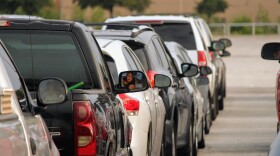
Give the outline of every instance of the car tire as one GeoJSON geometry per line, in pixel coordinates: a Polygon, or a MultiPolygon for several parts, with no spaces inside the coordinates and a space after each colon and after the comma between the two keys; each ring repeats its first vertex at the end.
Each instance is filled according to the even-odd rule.
{"type": "Polygon", "coordinates": [[[177,151],[176,138],[177,138],[176,131],[176,126],[174,122],[173,121],[172,132],[172,139],[171,137],[172,141],[172,156],[176,156],[177,155],[177,151]]]}
{"type": "Polygon", "coordinates": [[[218,107],[217,96],[215,92],[212,102],[211,111],[211,115],[213,122],[215,120],[218,114],[218,107]]]}
{"type": "Polygon", "coordinates": [[[219,106],[219,110],[223,110],[224,108],[224,99],[222,95],[221,95],[218,101],[219,106]]]}
{"type": "Polygon", "coordinates": [[[186,146],[179,149],[178,150],[178,156],[194,156],[194,148],[193,150],[194,146],[194,127],[193,123],[194,123],[193,119],[193,115],[191,113],[191,116],[189,120],[190,125],[188,126],[188,130],[186,138],[186,142],[187,142],[186,146]]]}
{"type": "Polygon", "coordinates": [[[207,105],[208,109],[206,113],[205,120],[205,134],[209,134],[211,125],[212,125],[211,110],[211,105],[210,100],[208,97],[208,101],[206,105],[207,105]]]}
{"type": "Polygon", "coordinates": [[[152,148],[152,128],[150,123],[149,130],[147,140],[147,151],[146,155],[149,156],[151,156],[152,148]]]}
{"type": "Polygon", "coordinates": [[[201,135],[201,140],[199,140],[198,144],[198,148],[202,149],[203,148],[205,147],[205,139],[204,126],[204,121],[202,121],[202,127],[200,131],[201,135]]]}

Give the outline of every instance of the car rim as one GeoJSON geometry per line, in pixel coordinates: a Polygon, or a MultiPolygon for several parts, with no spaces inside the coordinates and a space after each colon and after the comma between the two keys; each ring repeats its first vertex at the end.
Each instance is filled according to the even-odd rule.
{"type": "Polygon", "coordinates": [[[172,129],[172,155],[175,156],[176,154],[175,149],[176,151],[175,142],[175,137],[174,126],[172,129]]]}

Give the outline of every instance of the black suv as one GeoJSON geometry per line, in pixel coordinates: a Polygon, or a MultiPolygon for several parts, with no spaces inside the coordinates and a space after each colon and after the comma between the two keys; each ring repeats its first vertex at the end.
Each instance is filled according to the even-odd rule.
{"type": "MultiPolygon", "coordinates": [[[[152,28],[146,26],[124,25],[119,25],[109,24],[105,27],[108,30],[94,31],[95,36],[99,38],[121,40],[127,44],[135,53],[141,62],[146,71],[151,84],[152,88],[154,87],[154,74],[163,74],[169,76],[172,80],[173,83],[171,87],[160,89],[159,94],[162,98],[164,102],[166,111],[165,134],[164,138],[165,154],[170,155],[176,153],[176,148],[183,148],[184,151],[194,150],[196,149],[192,149],[194,143],[192,139],[193,124],[194,116],[194,104],[192,96],[179,77],[184,76],[183,74],[179,75],[178,74],[174,65],[172,59],[166,51],[161,39],[159,35],[154,32],[152,28]],[[132,30],[130,29],[136,28],[137,27],[138,31],[132,30]],[[122,30],[111,30],[113,29],[124,29],[122,30]]],[[[182,70],[187,72],[190,68],[194,70],[193,75],[188,75],[191,76],[196,75],[198,71],[197,66],[193,65],[186,64],[182,64],[182,70]],[[184,67],[188,67],[188,70],[184,69],[184,67]]],[[[89,26],[91,24],[86,24],[89,26]]]]}
{"type": "MultiPolygon", "coordinates": [[[[48,107],[42,115],[56,144],[62,155],[121,155],[129,153],[129,123],[125,114],[121,101],[116,98],[116,93],[126,93],[128,90],[113,85],[108,69],[98,45],[93,35],[85,25],[76,22],[49,20],[7,19],[2,19],[0,27],[0,36],[10,53],[25,80],[26,84],[34,99],[38,98],[38,105],[47,105],[48,107]],[[45,84],[52,84],[53,88],[63,94],[57,93],[58,97],[51,95],[54,91],[47,95],[43,95],[44,91],[51,89],[44,88],[45,84]],[[46,77],[53,77],[42,81],[41,79],[46,77]],[[54,99],[46,99],[51,96],[54,99]],[[39,93],[40,88],[43,92],[39,93]],[[41,87],[38,89],[38,83],[41,87]]],[[[144,90],[148,88],[141,88],[140,90],[144,90]]],[[[145,77],[143,72],[143,79],[145,77]]]]}

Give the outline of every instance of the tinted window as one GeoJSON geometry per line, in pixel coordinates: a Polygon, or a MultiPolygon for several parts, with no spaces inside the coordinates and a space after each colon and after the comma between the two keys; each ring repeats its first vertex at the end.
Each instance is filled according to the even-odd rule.
{"type": "Polygon", "coordinates": [[[126,48],[123,48],[123,53],[125,57],[130,68],[129,70],[138,70],[138,69],[134,61],[126,48]]]}
{"type": "Polygon", "coordinates": [[[62,79],[70,86],[83,81],[85,85],[79,88],[92,88],[91,78],[90,78],[87,66],[85,65],[85,61],[80,48],[76,39],[71,33],[66,32],[62,32],[40,31],[30,33],[25,31],[0,31],[0,36],[6,45],[25,80],[27,85],[30,90],[34,91],[39,80],[43,78],[50,77],[57,77],[62,79]]]}
{"type": "Polygon", "coordinates": [[[146,54],[146,50],[144,46],[145,45],[141,45],[130,42],[126,42],[126,43],[134,52],[142,64],[142,66],[143,66],[145,70],[149,70],[148,58],[147,58],[146,54]]]}
{"type": "MultiPolygon", "coordinates": [[[[0,47],[0,63],[1,61],[0,65],[2,65],[1,63],[3,63],[5,70],[6,68],[7,73],[6,73],[3,71],[1,71],[0,75],[4,76],[7,74],[8,77],[11,82],[12,88],[15,92],[19,103],[23,112],[27,112],[29,109],[25,93],[24,89],[22,86],[20,78],[9,57],[7,56],[5,51],[0,47]]],[[[1,85],[2,87],[2,84],[1,85]]]]}
{"type": "Polygon", "coordinates": [[[189,50],[195,50],[196,48],[195,38],[190,24],[188,23],[166,23],[162,25],[152,25],[152,26],[155,30],[162,38],[165,41],[174,41],[180,43],[185,48],[189,50]]]}
{"type": "Polygon", "coordinates": [[[112,78],[113,78],[113,82],[114,84],[118,84],[118,74],[117,67],[115,61],[112,57],[105,55],[104,56],[105,60],[107,64],[112,78]]]}
{"type": "Polygon", "coordinates": [[[158,54],[162,62],[164,68],[168,69],[168,65],[169,67],[168,63],[165,53],[166,53],[163,48],[163,47],[158,38],[154,38],[153,42],[155,46],[156,50],[156,51],[158,54]]]}

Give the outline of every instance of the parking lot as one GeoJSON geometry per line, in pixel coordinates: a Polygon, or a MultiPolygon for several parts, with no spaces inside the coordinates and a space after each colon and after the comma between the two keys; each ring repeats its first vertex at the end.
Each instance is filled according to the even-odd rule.
{"type": "Polygon", "coordinates": [[[233,46],[228,50],[232,53],[231,57],[223,58],[227,66],[227,97],[225,101],[225,109],[219,113],[218,117],[211,127],[210,135],[206,135],[206,148],[199,150],[198,155],[201,156],[207,155],[208,156],[241,156],[239,155],[254,156],[258,155],[262,156],[266,155],[270,145],[273,139],[276,135],[276,125],[277,117],[275,109],[275,97],[274,93],[275,81],[275,76],[279,67],[278,61],[268,61],[261,59],[260,52],[262,45],[267,42],[279,41],[279,36],[232,36],[228,37],[232,40],[233,46]]]}

